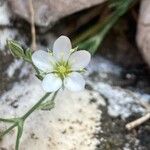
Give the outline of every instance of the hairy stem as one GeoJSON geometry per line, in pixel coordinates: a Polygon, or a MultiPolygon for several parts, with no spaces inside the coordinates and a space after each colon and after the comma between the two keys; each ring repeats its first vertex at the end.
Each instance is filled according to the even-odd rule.
{"type": "MultiPolygon", "coordinates": [[[[50,96],[51,93],[46,93],[36,104],[25,113],[22,117],[18,118],[6,119],[0,118],[0,122],[1,121],[9,123],[15,123],[7,129],[2,133],[0,134],[0,138],[7,134],[10,131],[14,128],[17,127],[18,131],[17,132],[17,136],[16,141],[15,150],[19,150],[19,146],[21,137],[23,132],[24,121],[42,104],[43,101],[44,103],[44,99],[45,101],[47,97],[50,96]]],[[[51,102],[53,102],[56,96],[58,91],[56,91],[53,96],[51,100],[51,102]]]]}
{"type": "Polygon", "coordinates": [[[33,112],[37,109],[40,105],[51,93],[46,93],[34,106],[30,109],[29,110],[22,118],[24,120],[33,112]]]}
{"type": "Polygon", "coordinates": [[[18,125],[16,124],[14,124],[11,126],[6,130],[4,132],[0,134],[0,138],[1,138],[5,135],[15,127],[18,125]]]}
{"type": "Polygon", "coordinates": [[[17,132],[17,137],[16,141],[15,150],[19,150],[19,145],[21,136],[20,138],[19,133],[19,128],[17,132]]]}
{"type": "Polygon", "coordinates": [[[14,119],[6,119],[0,118],[0,121],[9,123],[13,123],[14,121],[14,119]]]}
{"type": "Polygon", "coordinates": [[[23,127],[21,128],[20,129],[18,125],[17,137],[16,140],[15,150],[19,150],[19,145],[22,134],[23,130],[23,127]]]}

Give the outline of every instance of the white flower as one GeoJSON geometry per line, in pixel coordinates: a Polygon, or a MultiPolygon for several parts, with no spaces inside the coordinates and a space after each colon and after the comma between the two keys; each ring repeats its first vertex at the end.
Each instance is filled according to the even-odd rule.
{"type": "Polygon", "coordinates": [[[53,48],[53,52],[51,53],[41,50],[34,52],[32,56],[32,60],[35,66],[46,75],[44,77],[42,83],[42,85],[43,89],[47,92],[52,92],[56,91],[62,87],[64,87],[72,91],[79,91],[84,89],[85,85],[85,81],[80,72],[87,66],[90,61],[91,57],[90,53],[84,50],[80,50],[78,51],[72,52],[72,48],[71,43],[69,38],[65,36],[60,36],[54,43],[53,48]]]}

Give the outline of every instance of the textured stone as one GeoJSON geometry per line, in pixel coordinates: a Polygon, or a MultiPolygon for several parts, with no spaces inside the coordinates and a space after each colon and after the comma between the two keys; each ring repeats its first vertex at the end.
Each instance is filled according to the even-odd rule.
{"type": "MultiPolygon", "coordinates": [[[[31,146],[35,150],[69,150],[74,149],[89,150],[94,150],[99,141],[94,135],[100,131],[100,126],[101,112],[98,108],[99,105],[104,106],[105,102],[103,98],[97,92],[85,90],[86,91],[76,93],[72,93],[67,91],[60,92],[55,102],[55,108],[50,111],[41,111],[39,110],[33,113],[31,117],[25,123],[23,135],[21,141],[20,150],[31,150],[31,146]],[[92,103],[91,100],[95,99],[96,101],[92,103]]],[[[0,115],[1,117],[20,116],[25,112],[44,94],[40,86],[39,81],[32,76],[26,81],[23,81],[19,83],[15,83],[12,89],[2,95],[0,103],[1,108],[0,115]]],[[[13,150],[14,148],[16,130],[13,130],[10,134],[4,137],[0,142],[0,149],[4,149],[13,150]]],[[[6,124],[0,123],[0,130],[6,129],[6,124]]]]}
{"type": "Polygon", "coordinates": [[[141,2],[140,14],[139,19],[138,25],[137,38],[137,43],[139,47],[142,54],[143,54],[144,58],[149,65],[150,67],[150,1],[148,0],[144,0],[142,1],[141,2]]]}
{"type": "MultiPolygon", "coordinates": [[[[73,150],[77,149],[86,150],[95,150],[98,145],[100,150],[105,150],[109,148],[113,150],[120,149],[149,149],[149,140],[148,136],[149,130],[148,125],[143,125],[137,129],[137,133],[135,137],[133,132],[127,132],[125,129],[125,124],[129,121],[128,118],[136,114],[141,114],[146,112],[138,102],[140,100],[144,102],[149,102],[150,95],[138,93],[119,87],[110,85],[112,78],[109,76],[119,76],[123,68],[116,65],[111,62],[100,57],[96,57],[92,59],[87,72],[87,77],[86,75],[88,88],[82,92],[74,93],[66,91],[60,93],[56,99],[55,108],[50,111],[42,111],[38,110],[31,115],[27,120],[24,127],[24,131],[21,139],[20,150],[31,150],[31,148],[35,150],[73,150]],[[106,106],[104,96],[107,100],[106,106]],[[141,142],[144,143],[142,148],[141,142]],[[97,71],[97,74],[92,74],[97,71]],[[101,93],[104,97],[100,96],[101,93]]],[[[0,116],[7,118],[14,116],[20,116],[30,108],[44,93],[40,85],[40,81],[35,78],[32,74],[30,66],[27,64],[19,67],[18,61],[14,61],[6,70],[6,76],[13,77],[17,68],[21,68],[20,74],[18,71],[18,75],[21,76],[28,74],[28,78],[13,82],[13,86],[0,95],[0,116]]],[[[0,142],[0,149],[14,150],[14,146],[16,130],[12,130],[8,135],[3,137],[0,142]]],[[[7,125],[0,122],[0,132],[5,129],[6,129],[7,125]]]]}
{"type": "Polygon", "coordinates": [[[10,20],[11,14],[9,9],[7,5],[7,1],[5,0],[0,0],[0,26],[6,26],[10,25],[10,20]]]}
{"type": "MultiPolygon", "coordinates": [[[[93,1],[85,0],[66,0],[68,1],[60,0],[34,0],[33,5],[35,13],[35,22],[37,25],[44,26],[52,25],[53,23],[57,21],[61,18],[79,11],[93,6],[101,3],[105,1],[106,0],[91,0],[93,1]]],[[[30,17],[29,4],[29,0],[9,0],[9,6],[10,6],[13,13],[25,19],[30,22],[30,17]]]]}

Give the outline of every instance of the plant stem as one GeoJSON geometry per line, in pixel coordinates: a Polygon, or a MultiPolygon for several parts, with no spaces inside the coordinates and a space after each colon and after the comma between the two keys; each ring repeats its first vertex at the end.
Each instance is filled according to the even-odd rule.
{"type": "Polygon", "coordinates": [[[16,141],[15,150],[19,150],[19,145],[22,134],[23,128],[22,128],[20,132],[19,128],[18,126],[17,136],[16,141]]]}
{"type": "Polygon", "coordinates": [[[2,137],[10,131],[15,127],[18,125],[16,124],[14,124],[11,126],[1,134],[0,135],[0,139],[2,137]]]}
{"type": "Polygon", "coordinates": [[[20,137],[19,136],[19,130],[18,128],[16,141],[15,150],[19,150],[20,137]]]}
{"type": "MultiPolygon", "coordinates": [[[[11,123],[15,123],[7,129],[2,133],[0,134],[0,138],[2,137],[10,131],[15,127],[17,126],[18,128],[17,136],[16,141],[15,150],[19,150],[19,145],[21,137],[23,132],[23,128],[24,122],[30,115],[31,114],[41,105],[44,100],[46,100],[46,98],[52,93],[46,93],[33,107],[26,112],[23,116],[19,118],[7,119],[0,118],[0,121],[11,123]]],[[[56,96],[58,91],[56,91],[53,96],[51,101],[53,102],[56,96]]]]}
{"type": "Polygon", "coordinates": [[[131,122],[126,125],[126,129],[130,130],[136,127],[149,120],[150,118],[150,113],[147,113],[147,114],[138,119],[135,120],[131,122]]]}
{"type": "Polygon", "coordinates": [[[30,109],[29,110],[25,115],[23,115],[22,119],[25,120],[31,113],[37,109],[40,105],[51,93],[46,93],[34,106],[30,109]]]}
{"type": "Polygon", "coordinates": [[[0,121],[9,123],[13,123],[15,121],[12,119],[6,119],[0,118],[0,121]]]}

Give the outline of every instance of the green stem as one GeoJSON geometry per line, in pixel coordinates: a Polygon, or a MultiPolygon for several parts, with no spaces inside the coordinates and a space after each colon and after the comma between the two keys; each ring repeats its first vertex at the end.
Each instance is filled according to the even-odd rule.
{"type": "Polygon", "coordinates": [[[20,137],[19,136],[19,130],[18,128],[16,141],[15,150],[19,150],[20,137]]]}
{"type": "Polygon", "coordinates": [[[30,109],[29,110],[22,118],[24,120],[34,111],[40,106],[40,104],[52,93],[46,93],[34,106],[30,109]]]}
{"type": "Polygon", "coordinates": [[[19,145],[22,134],[23,130],[23,128],[21,128],[21,131],[18,126],[17,136],[16,141],[15,150],[19,150],[19,145]]]}
{"type": "MultiPolygon", "coordinates": [[[[0,121],[11,123],[13,122],[15,123],[11,126],[1,134],[0,133],[0,138],[2,137],[10,131],[15,127],[17,126],[18,128],[17,136],[16,141],[15,150],[19,150],[19,146],[20,140],[22,135],[24,122],[30,114],[34,112],[42,103],[51,93],[46,93],[34,106],[25,113],[26,114],[19,118],[10,119],[6,119],[0,118],[0,121]]],[[[53,96],[51,101],[55,101],[54,100],[56,96],[58,91],[56,91],[53,96]]]]}
{"type": "Polygon", "coordinates": [[[18,125],[16,124],[14,124],[11,126],[1,134],[0,133],[0,138],[1,138],[10,131],[15,127],[18,125]]]}
{"type": "Polygon", "coordinates": [[[0,121],[9,123],[13,123],[14,121],[14,119],[6,119],[0,118],[0,121]]]}

